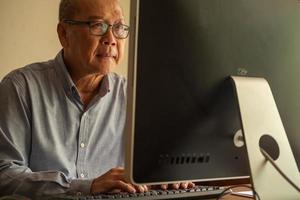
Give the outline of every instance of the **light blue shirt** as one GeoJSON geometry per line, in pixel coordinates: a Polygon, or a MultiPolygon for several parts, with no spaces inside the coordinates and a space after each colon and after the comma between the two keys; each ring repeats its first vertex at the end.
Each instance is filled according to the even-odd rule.
{"type": "Polygon", "coordinates": [[[123,144],[123,132],[125,123],[126,101],[126,80],[114,73],[107,74],[102,81],[98,94],[85,109],[75,86],[68,72],[63,60],[62,51],[54,59],[47,62],[35,63],[16,70],[5,76],[0,85],[0,195],[18,194],[30,197],[41,195],[71,192],[76,193],[80,192],[84,194],[89,193],[92,180],[114,167],[123,166],[124,157],[123,144]]]}

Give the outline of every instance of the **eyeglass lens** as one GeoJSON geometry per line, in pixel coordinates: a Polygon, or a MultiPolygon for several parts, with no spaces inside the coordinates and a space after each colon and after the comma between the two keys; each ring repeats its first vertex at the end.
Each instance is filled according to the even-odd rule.
{"type": "Polygon", "coordinates": [[[99,22],[91,24],[90,29],[91,29],[91,33],[95,35],[99,35],[101,36],[105,34],[108,30],[110,26],[112,26],[112,30],[114,35],[118,38],[126,38],[128,35],[129,30],[128,26],[122,24],[118,24],[110,25],[103,22],[99,22]]]}

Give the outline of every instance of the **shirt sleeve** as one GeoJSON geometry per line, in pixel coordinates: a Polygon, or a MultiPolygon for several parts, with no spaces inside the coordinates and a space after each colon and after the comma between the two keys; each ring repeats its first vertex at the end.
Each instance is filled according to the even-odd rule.
{"type": "Polygon", "coordinates": [[[82,194],[89,194],[92,180],[86,179],[69,179],[64,173],[57,171],[49,171],[33,172],[30,168],[30,160],[29,156],[31,152],[31,115],[30,100],[26,86],[24,78],[20,75],[16,78],[5,77],[0,84],[0,196],[16,194],[31,197],[35,197],[41,195],[49,195],[65,193],[82,194]]]}

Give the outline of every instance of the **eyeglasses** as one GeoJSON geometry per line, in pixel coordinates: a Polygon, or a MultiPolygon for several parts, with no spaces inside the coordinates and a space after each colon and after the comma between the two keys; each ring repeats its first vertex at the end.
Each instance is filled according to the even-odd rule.
{"type": "Polygon", "coordinates": [[[90,35],[91,34],[97,36],[102,36],[106,34],[109,29],[109,27],[112,27],[112,31],[114,36],[119,39],[124,39],[128,37],[129,33],[129,26],[125,25],[121,23],[117,23],[112,25],[106,23],[102,21],[85,21],[69,20],[65,19],[67,20],[63,20],[63,22],[68,24],[75,25],[85,25],[89,26],[90,35]]]}

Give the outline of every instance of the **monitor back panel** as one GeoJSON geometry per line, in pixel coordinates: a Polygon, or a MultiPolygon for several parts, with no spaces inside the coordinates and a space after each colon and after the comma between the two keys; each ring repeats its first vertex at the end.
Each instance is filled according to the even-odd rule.
{"type": "Polygon", "coordinates": [[[135,17],[137,30],[135,47],[130,50],[133,56],[135,73],[129,80],[129,84],[133,81],[135,86],[133,90],[134,102],[133,109],[134,115],[132,165],[132,175],[135,182],[145,183],[184,180],[207,180],[239,178],[249,176],[249,170],[245,146],[237,147],[234,143],[234,136],[241,128],[236,99],[232,86],[227,77],[231,75],[254,76],[261,76],[266,78],[270,84],[295,157],[299,168],[300,162],[300,126],[298,120],[300,112],[300,2],[296,0],[175,0],[139,0],[135,17]]]}

